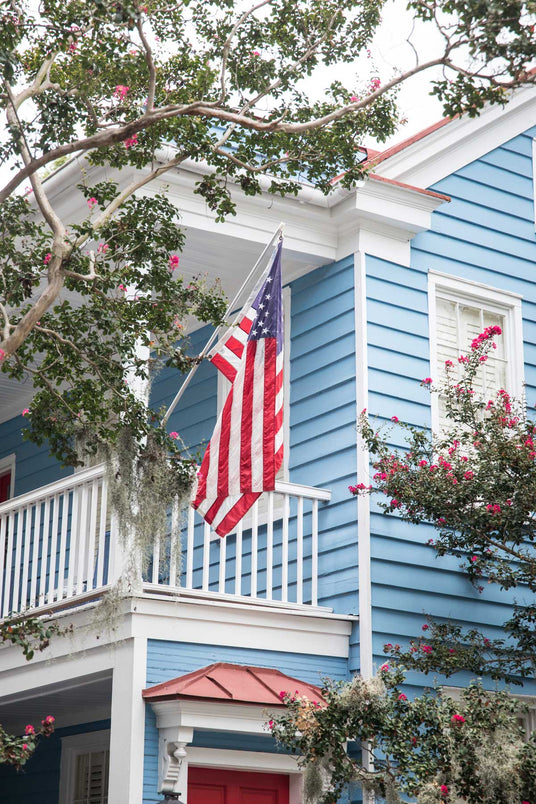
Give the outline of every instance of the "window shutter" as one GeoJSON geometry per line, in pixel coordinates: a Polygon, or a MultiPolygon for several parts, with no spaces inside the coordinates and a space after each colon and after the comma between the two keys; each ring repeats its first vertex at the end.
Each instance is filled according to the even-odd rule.
{"type": "Polygon", "coordinates": [[[73,804],[107,804],[109,750],[84,753],[77,756],[74,795],[73,804]]]}

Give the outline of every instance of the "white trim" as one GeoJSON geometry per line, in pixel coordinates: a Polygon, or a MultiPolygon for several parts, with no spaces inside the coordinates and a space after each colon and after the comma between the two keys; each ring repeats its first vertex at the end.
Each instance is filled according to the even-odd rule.
{"type": "Polygon", "coordinates": [[[536,138],[532,138],[532,173],[533,195],[534,224],[536,230],[536,138]]]}
{"type": "Polygon", "coordinates": [[[61,738],[60,784],[59,789],[59,804],[69,804],[73,801],[77,757],[83,754],[109,750],[110,744],[110,729],[91,732],[82,733],[61,738]]]}
{"type": "Polygon", "coordinates": [[[10,470],[11,474],[10,485],[10,490],[9,499],[14,498],[15,484],[16,454],[16,453],[12,453],[0,459],[0,476],[10,470]]]}
{"type": "MultiPolygon", "coordinates": [[[[365,678],[370,678],[373,674],[372,632],[371,579],[370,527],[370,496],[360,494],[357,500],[357,523],[359,602],[360,674],[365,678]]],[[[354,255],[355,364],[356,398],[356,422],[363,409],[368,408],[368,353],[366,286],[366,254],[362,251],[357,251],[354,255]]],[[[357,480],[368,485],[369,477],[369,454],[361,435],[357,432],[356,446],[357,480]]]]}
{"type": "Polygon", "coordinates": [[[187,749],[188,765],[211,768],[220,768],[241,771],[285,774],[289,776],[289,804],[303,804],[303,774],[297,765],[296,758],[290,755],[274,753],[249,751],[240,751],[225,749],[214,749],[191,747],[187,749]]]}
{"type": "MultiPolygon", "coordinates": [[[[504,316],[507,320],[505,339],[507,378],[508,391],[519,399],[523,397],[524,377],[522,315],[522,297],[515,293],[435,271],[429,269],[428,280],[428,297],[430,352],[430,373],[433,379],[439,379],[433,376],[439,368],[437,362],[437,308],[436,301],[439,296],[456,301],[472,302],[487,310],[504,316]]],[[[438,432],[439,424],[439,405],[437,395],[432,393],[431,402],[431,410],[432,432],[438,432]]]]}
{"type": "Polygon", "coordinates": [[[143,638],[137,638],[116,646],[113,676],[111,711],[109,803],[118,802],[125,804],[138,804],[142,801],[143,793],[144,742],[145,728],[145,707],[141,693],[146,683],[147,649],[147,641],[143,638]]]}
{"type": "Polygon", "coordinates": [[[509,140],[525,132],[534,119],[536,106],[536,93],[533,85],[514,91],[505,109],[500,105],[487,105],[477,117],[462,116],[451,121],[397,152],[374,168],[375,172],[383,176],[424,187],[429,187],[493,150],[509,140]]]}

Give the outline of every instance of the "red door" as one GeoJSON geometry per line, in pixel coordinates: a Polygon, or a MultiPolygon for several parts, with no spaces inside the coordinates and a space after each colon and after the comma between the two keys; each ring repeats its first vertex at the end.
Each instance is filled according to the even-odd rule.
{"type": "Polygon", "coordinates": [[[211,768],[212,769],[190,767],[188,771],[188,804],[289,804],[289,777],[281,774],[273,774],[250,772],[229,771],[211,768]]]}
{"type": "Polygon", "coordinates": [[[9,471],[0,475],[0,503],[7,501],[10,497],[11,475],[11,469],[9,471]]]}

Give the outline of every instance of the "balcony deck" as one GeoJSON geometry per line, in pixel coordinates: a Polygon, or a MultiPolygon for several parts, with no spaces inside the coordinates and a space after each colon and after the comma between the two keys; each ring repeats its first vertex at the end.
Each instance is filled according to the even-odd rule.
{"type": "MultiPolygon", "coordinates": [[[[261,603],[279,608],[318,607],[318,535],[319,505],[330,500],[329,491],[279,481],[275,491],[263,496],[235,532],[221,540],[192,509],[185,513],[180,546],[168,540],[162,548],[155,542],[145,573],[139,579],[140,589],[147,594],[182,595],[261,603]],[[179,563],[179,578],[168,571],[179,563]],[[180,548],[181,562],[175,561],[180,548]]],[[[99,465],[0,504],[0,618],[28,612],[54,611],[99,597],[117,581],[123,570],[128,547],[120,543],[116,518],[110,509],[105,466],[99,465]]]]}

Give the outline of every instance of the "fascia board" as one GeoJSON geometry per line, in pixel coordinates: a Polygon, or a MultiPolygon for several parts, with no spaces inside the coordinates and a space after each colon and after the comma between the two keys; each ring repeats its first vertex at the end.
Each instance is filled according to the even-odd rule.
{"type": "Polygon", "coordinates": [[[431,214],[440,206],[445,203],[446,199],[425,193],[415,189],[376,180],[372,176],[355,191],[355,214],[357,222],[368,224],[373,223],[406,233],[407,239],[411,239],[416,233],[428,230],[431,225],[431,214]]]}
{"type": "Polygon", "coordinates": [[[437,182],[498,147],[503,143],[524,132],[536,120],[536,87],[525,87],[513,93],[506,107],[496,105],[486,107],[477,118],[471,118],[467,116],[455,119],[380,163],[372,169],[382,176],[424,187],[431,187],[437,182]]]}
{"type": "Polygon", "coordinates": [[[151,702],[151,706],[156,716],[158,729],[167,728],[196,729],[231,732],[249,734],[261,734],[268,736],[265,724],[269,716],[269,707],[257,705],[246,705],[229,702],[220,703],[212,701],[186,700],[172,700],[168,701],[151,702]]]}

